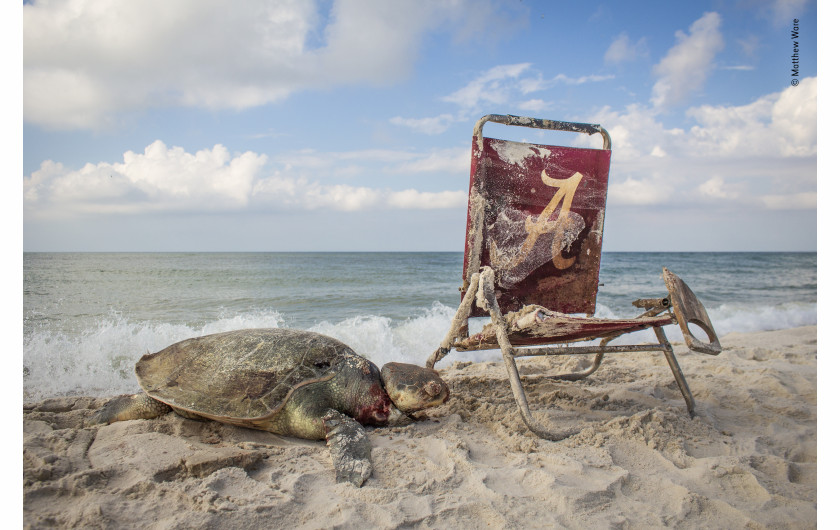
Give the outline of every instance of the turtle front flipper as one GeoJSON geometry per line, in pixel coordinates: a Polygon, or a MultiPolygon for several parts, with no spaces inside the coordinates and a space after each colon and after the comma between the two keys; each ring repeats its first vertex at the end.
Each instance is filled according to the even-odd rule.
{"type": "Polygon", "coordinates": [[[86,426],[93,426],[99,424],[109,424],[118,421],[137,419],[151,419],[167,413],[172,410],[170,406],[141,392],[134,395],[121,395],[109,401],[89,419],[85,422],[86,426]]]}
{"type": "Polygon", "coordinates": [[[329,448],[335,469],[337,482],[349,482],[359,488],[371,474],[373,468],[371,458],[371,445],[361,424],[350,417],[331,409],[323,417],[326,434],[326,441],[329,448]]]}

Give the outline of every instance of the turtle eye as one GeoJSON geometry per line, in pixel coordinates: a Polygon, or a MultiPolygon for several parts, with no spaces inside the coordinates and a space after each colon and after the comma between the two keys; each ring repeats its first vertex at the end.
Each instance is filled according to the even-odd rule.
{"type": "Polygon", "coordinates": [[[314,366],[320,369],[329,368],[331,365],[330,361],[326,360],[324,361],[319,361],[314,363],[314,366]]]}

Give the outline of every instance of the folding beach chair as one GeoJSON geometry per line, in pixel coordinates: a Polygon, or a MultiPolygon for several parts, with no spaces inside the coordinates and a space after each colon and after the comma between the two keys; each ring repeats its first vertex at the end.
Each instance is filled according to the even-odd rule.
{"type": "Polygon", "coordinates": [[[503,115],[488,115],[477,121],[473,134],[469,199],[463,273],[462,300],[447,336],[426,363],[431,368],[453,348],[462,351],[501,349],[514,395],[525,424],[540,437],[556,441],[576,433],[579,429],[556,430],[540,424],[532,417],[515,360],[525,356],[595,354],[591,367],[583,372],[553,376],[562,380],[580,380],[598,369],[605,353],[663,351],[692,417],[696,403],[662,327],[678,323],[689,349],[715,355],[722,349],[705,309],[685,282],[663,267],[663,277],[669,296],[636,300],[633,304],[645,311],[635,319],[594,319],[611,149],[609,133],[600,126],[503,115]],[[486,122],[603,136],[603,149],[593,149],[531,144],[482,137],[486,122]],[[652,327],[658,343],[627,345],[608,345],[618,336],[652,327]],[[489,315],[491,321],[479,332],[469,336],[468,318],[489,315]],[[707,334],[707,342],[696,338],[688,324],[692,324],[707,334]],[[568,345],[574,342],[601,339],[599,345],[568,345]]]}

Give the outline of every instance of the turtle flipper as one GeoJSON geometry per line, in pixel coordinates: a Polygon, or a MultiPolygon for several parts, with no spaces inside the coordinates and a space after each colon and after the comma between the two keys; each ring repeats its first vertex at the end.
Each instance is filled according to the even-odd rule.
{"type": "Polygon", "coordinates": [[[326,439],[334,465],[337,482],[349,482],[360,488],[372,472],[371,445],[361,424],[346,415],[331,409],[323,417],[326,434],[326,439]]]}
{"type": "Polygon", "coordinates": [[[87,427],[99,424],[109,424],[114,422],[135,419],[148,419],[157,417],[167,413],[172,410],[170,406],[141,392],[134,395],[121,395],[109,401],[85,423],[87,427]]]}

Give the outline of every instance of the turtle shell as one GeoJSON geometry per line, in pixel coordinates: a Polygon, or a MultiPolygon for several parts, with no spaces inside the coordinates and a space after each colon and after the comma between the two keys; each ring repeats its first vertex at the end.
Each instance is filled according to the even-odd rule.
{"type": "Polygon", "coordinates": [[[135,371],[141,388],[151,396],[176,408],[218,419],[256,420],[272,416],[283,407],[295,389],[308,384],[331,379],[336,373],[337,368],[350,358],[359,358],[351,348],[339,341],[317,333],[298,330],[273,328],[240,330],[215,334],[184,340],[153,354],[144,355],[136,364],[135,371]]]}

